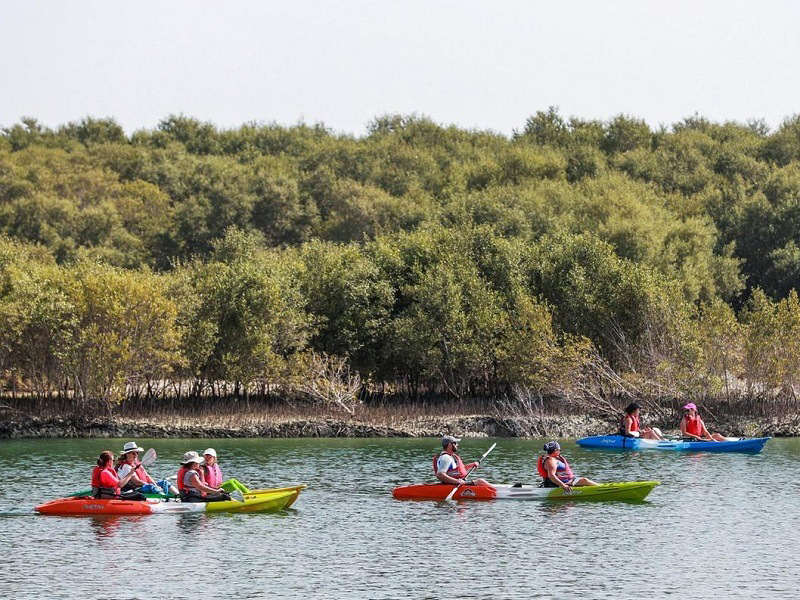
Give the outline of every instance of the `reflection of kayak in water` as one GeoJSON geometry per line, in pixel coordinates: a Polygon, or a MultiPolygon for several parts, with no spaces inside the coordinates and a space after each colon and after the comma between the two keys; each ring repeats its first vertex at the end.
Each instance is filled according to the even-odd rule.
{"type": "Polygon", "coordinates": [[[754,438],[733,438],[726,441],[691,441],[669,440],[654,440],[629,437],[618,435],[589,436],[576,441],[579,446],[587,448],[597,448],[639,450],[701,451],[759,453],[770,438],[766,437],[754,438]]]}
{"type": "MultiPolygon", "coordinates": [[[[660,483],[656,481],[641,481],[637,482],[607,483],[593,486],[573,487],[571,492],[566,492],[561,488],[554,488],[526,485],[519,486],[503,485],[482,486],[478,485],[461,485],[453,496],[454,500],[576,500],[610,500],[641,501],[660,483]]],[[[397,487],[393,491],[393,496],[398,499],[415,500],[445,500],[455,486],[444,484],[422,484],[397,487]]]]}
{"type": "Polygon", "coordinates": [[[261,490],[254,493],[243,494],[243,501],[236,500],[204,503],[193,503],[170,501],[158,498],[149,498],[143,501],[133,501],[118,499],[97,499],[90,497],[70,497],[54,500],[35,507],[39,513],[53,515],[85,515],[108,514],[131,515],[197,513],[206,512],[269,512],[282,510],[290,506],[296,499],[299,492],[305,485],[271,490],[261,490]]]}

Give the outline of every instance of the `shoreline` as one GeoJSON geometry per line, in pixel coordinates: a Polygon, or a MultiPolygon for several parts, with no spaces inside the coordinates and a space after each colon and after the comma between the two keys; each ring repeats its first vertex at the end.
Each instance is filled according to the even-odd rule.
{"type": "MultiPolygon", "coordinates": [[[[127,418],[93,419],[78,416],[42,419],[37,417],[0,421],[0,439],[123,438],[338,438],[439,437],[446,434],[454,434],[463,437],[552,438],[573,438],[612,433],[616,426],[606,419],[590,415],[529,417],[486,415],[404,417],[394,418],[388,423],[384,420],[334,417],[296,418],[291,417],[237,426],[221,426],[206,419],[184,419],[179,423],[165,419],[145,419],[135,420],[127,418]]],[[[780,418],[757,418],[744,416],[721,419],[716,422],[706,422],[710,430],[722,432],[726,435],[745,437],[800,437],[800,415],[780,418]]],[[[667,434],[676,432],[675,424],[652,422],[667,434]]]]}

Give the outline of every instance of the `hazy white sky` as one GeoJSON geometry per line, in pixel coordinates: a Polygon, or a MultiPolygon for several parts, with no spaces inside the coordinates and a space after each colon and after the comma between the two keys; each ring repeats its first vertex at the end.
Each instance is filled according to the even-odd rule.
{"type": "Polygon", "coordinates": [[[696,112],[717,121],[762,118],[773,127],[800,110],[800,2],[767,0],[557,1],[344,0],[222,1],[0,0],[0,128],[29,115],[52,127],[86,116],[113,117],[129,131],[152,127],[169,114],[185,114],[229,128],[251,121],[287,124],[321,122],[337,131],[362,135],[369,120],[387,113],[422,114],[442,123],[509,133],[524,126],[527,117],[554,104],[564,116],[607,119],[621,112],[645,119],[651,126],[668,125],[696,112]]]}

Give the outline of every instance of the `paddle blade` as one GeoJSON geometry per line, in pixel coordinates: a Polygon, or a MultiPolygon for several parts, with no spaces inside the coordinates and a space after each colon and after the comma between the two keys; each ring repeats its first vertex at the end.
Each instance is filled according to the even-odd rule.
{"type": "Polygon", "coordinates": [[[229,494],[232,500],[242,503],[244,502],[244,497],[241,491],[239,490],[235,490],[229,494]]]}
{"type": "Polygon", "coordinates": [[[145,453],[140,461],[141,465],[146,467],[151,466],[156,462],[157,456],[156,452],[153,448],[149,448],[145,453]]]}
{"type": "Polygon", "coordinates": [[[448,501],[452,499],[455,493],[461,486],[459,485],[454,487],[445,499],[445,501],[448,501]]]}

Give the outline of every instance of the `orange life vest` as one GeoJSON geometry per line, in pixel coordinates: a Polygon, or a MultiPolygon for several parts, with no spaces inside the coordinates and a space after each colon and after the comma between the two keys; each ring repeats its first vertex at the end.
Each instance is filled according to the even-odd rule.
{"type": "Polygon", "coordinates": [[[544,460],[547,458],[553,458],[556,462],[556,477],[565,482],[572,479],[574,475],[568,462],[564,456],[559,456],[558,458],[550,456],[540,455],[537,461],[537,470],[539,474],[545,480],[549,479],[549,476],[545,467],[544,466],[544,460]]]}
{"type": "Polygon", "coordinates": [[[686,415],[686,433],[691,435],[702,436],[702,420],[699,415],[695,414],[694,416],[686,415]]]}
{"type": "Polygon", "coordinates": [[[434,474],[438,474],[438,460],[441,455],[448,454],[456,461],[456,467],[449,469],[445,474],[456,479],[462,479],[467,477],[468,472],[461,458],[457,454],[443,451],[433,457],[433,466],[434,474]]]}
{"type": "Polygon", "coordinates": [[[113,494],[117,496],[120,494],[120,489],[118,485],[113,487],[101,486],[101,474],[104,470],[109,472],[111,476],[119,483],[119,478],[113,467],[105,467],[95,466],[92,471],[91,480],[92,495],[99,498],[100,493],[113,494]]]}
{"type": "Polygon", "coordinates": [[[194,471],[185,466],[181,466],[177,474],[177,485],[180,493],[192,491],[201,495],[205,496],[205,492],[188,485],[185,482],[185,475],[191,470],[197,475],[201,482],[204,482],[204,478],[201,471],[194,471]]]}
{"type": "Polygon", "coordinates": [[[631,418],[631,423],[629,431],[632,433],[640,431],[640,425],[638,417],[632,414],[625,414],[621,420],[620,431],[620,435],[626,435],[625,424],[625,418],[631,418]]]}

